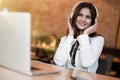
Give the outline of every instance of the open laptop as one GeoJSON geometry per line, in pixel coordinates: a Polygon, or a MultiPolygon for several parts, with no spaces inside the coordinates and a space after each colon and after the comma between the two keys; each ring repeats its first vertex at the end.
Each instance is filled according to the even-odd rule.
{"type": "MultiPolygon", "coordinates": [[[[31,17],[30,13],[26,12],[12,12],[8,13],[0,13],[0,66],[16,71],[22,73],[29,75],[33,75],[55,73],[56,73],[60,72],[54,69],[52,71],[52,69],[48,71],[46,69],[46,71],[42,69],[42,67],[38,66],[40,67],[35,68],[35,65],[33,69],[35,70],[33,71],[31,71],[31,17]],[[40,71],[37,71],[38,70],[40,71]],[[35,73],[32,73],[33,72],[35,73]]],[[[37,62],[38,64],[40,63],[38,62],[37,62]]]]}

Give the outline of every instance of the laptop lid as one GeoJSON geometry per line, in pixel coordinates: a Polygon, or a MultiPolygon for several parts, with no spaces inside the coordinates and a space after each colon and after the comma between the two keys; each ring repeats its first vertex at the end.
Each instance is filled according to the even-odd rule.
{"type": "Polygon", "coordinates": [[[30,13],[26,12],[11,12],[9,13],[0,13],[0,66],[2,66],[13,70],[16,71],[26,74],[30,75],[32,74],[30,70],[31,68],[30,69],[31,63],[31,48],[30,50],[31,44],[31,17],[30,13]]]}

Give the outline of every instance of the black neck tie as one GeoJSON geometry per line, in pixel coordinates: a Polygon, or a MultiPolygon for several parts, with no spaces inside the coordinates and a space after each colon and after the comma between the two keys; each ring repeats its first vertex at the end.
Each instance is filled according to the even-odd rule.
{"type": "Polygon", "coordinates": [[[70,52],[71,62],[71,63],[75,68],[75,60],[76,52],[78,48],[79,44],[79,43],[76,39],[76,41],[73,45],[70,52]]]}

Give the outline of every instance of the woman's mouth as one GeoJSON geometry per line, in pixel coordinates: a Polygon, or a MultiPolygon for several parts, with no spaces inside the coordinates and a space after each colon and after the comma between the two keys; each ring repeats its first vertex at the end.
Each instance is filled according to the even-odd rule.
{"type": "Polygon", "coordinates": [[[83,22],[79,22],[77,23],[81,26],[85,26],[86,24],[83,22]]]}

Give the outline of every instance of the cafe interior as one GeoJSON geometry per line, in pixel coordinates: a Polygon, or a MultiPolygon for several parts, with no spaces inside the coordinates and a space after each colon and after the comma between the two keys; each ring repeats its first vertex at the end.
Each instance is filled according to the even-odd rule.
{"type": "MultiPolygon", "coordinates": [[[[0,0],[0,8],[1,12],[0,13],[8,14],[12,12],[16,13],[20,12],[22,13],[26,12],[30,13],[31,17],[31,60],[34,60],[48,64],[57,66],[54,63],[53,58],[55,54],[56,48],[58,47],[60,40],[60,38],[66,34],[66,32],[68,25],[67,23],[68,15],[70,15],[72,7],[78,2],[80,2],[87,1],[92,3],[95,4],[98,9],[99,15],[98,20],[98,24],[97,33],[101,34],[105,39],[105,44],[101,54],[99,58],[99,64],[100,64],[98,68],[99,69],[96,75],[98,74],[100,77],[95,79],[84,79],[87,80],[120,80],[120,0],[0,0]],[[109,77],[111,77],[110,78],[100,79],[101,76],[101,78],[104,77],[100,75],[102,75],[109,77]],[[115,78],[113,79],[109,79],[112,78],[115,78]]],[[[45,78],[39,77],[33,77],[32,80],[59,80],[62,78],[58,78],[54,79],[53,76],[52,79],[48,79],[52,76],[48,76],[48,74],[45,78]]],[[[71,79],[65,78],[62,80],[85,80],[83,79],[71,79]]],[[[24,80],[28,80],[30,79],[26,79],[24,80]]],[[[5,80],[1,78],[0,78],[0,79],[5,80]]],[[[11,79],[8,80],[12,80],[12,77],[11,79]]]]}

